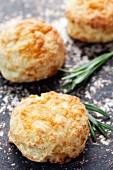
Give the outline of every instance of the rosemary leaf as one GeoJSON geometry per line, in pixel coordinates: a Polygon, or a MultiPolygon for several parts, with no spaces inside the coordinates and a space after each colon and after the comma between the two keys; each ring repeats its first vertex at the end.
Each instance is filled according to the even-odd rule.
{"type": "Polygon", "coordinates": [[[104,111],[96,106],[89,104],[85,104],[87,103],[82,102],[85,106],[87,110],[89,110],[97,112],[103,115],[108,118],[110,118],[110,116],[104,111]]]}
{"type": "Polygon", "coordinates": [[[71,72],[71,71],[66,69],[60,68],[59,67],[59,71],[67,72],[71,72]]]}
{"type": "Polygon", "coordinates": [[[61,86],[61,87],[65,87],[69,85],[72,81],[72,80],[65,83],[62,85],[61,86]]]}
{"type": "Polygon", "coordinates": [[[109,131],[113,131],[113,128],[110,126],[101,122],[97,120],[98,123],[106,129],[111,130],[109,131]]]}
{"type": "Polygon", "coordinates": [[[95,126],[92,126],[94,131],[96,132],[96,130],[95,126]]]}
{"type": "Polygon", "coordinates": [[[91,61],[87,62],[89,63],[86,63],[83,65],[77,68],[72,70],[71,72],[73,73],[84,70],[85,69],[89,66],[91,61]]]}
{"type": "Polygon", "coordinates": [[[72,78],[79,75],[80,74],[84,72],[82,69],[81,71],[73,73],[69,75],[62,78],[60,79],[63,80],[64,80],[72,78]]]}
{"type": "Polygon", "coordinates": [[[97,121],[96,120],[92,115],[88,113],[88,117],[90,121],[91,122],[96,126],[98,127],[99,126],[97,121]]]}
{"type": "Polygon", "coordinates": [[[96,142],[96,134],[89,120],[88,122],[89,128],[91,132],[92,137],[94,142],[96,142]]]}
{"type": "Polygon", "coordinates": [[[98,126],[98,128],[102,135],[107,139],[109,139],[109,138],[106,132],[102,126],[98,126]]]}

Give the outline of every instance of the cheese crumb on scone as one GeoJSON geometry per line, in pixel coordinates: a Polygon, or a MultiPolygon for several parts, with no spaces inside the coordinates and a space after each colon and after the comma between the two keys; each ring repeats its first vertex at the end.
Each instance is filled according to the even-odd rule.
{"type": "Polygon", "coordinates": [[[70,0],[67,6],[66,12],[67,20],[68,18],[68,23],[67,30],[70,36],[71,36],[75,39],[80,40],[86,42],[102,42],[102,43],[106,42],[113,41],[113,0],[70,0]]]}
{"type": "Polygon", "coordinates": [[[65,49],[63,41],[59,33],[49,24],[43,21],[36,19],[26,19],[14,24],[7,27],[0,33],[0,70],[2,74],[6,79],[11,81],[14,82],[28,82],[37,81],[41,79],[44,79],[53,75],[57,72],[57,71],[63,64],[65,60],[65,49]]]}
{"type": "Polygon", "coordinates": [[[44,162],[48,161],[53,162],[60,162],[62,163],[68,161],[72,158],[77,157],[83,150],[88,137],[89,132],[88,123],[88,116],[85,108],[78,97],[72,96],[65,94],[57,93],[52,91],[47,93],[42,93],[41,96],[35,95],[31,95],[27,98],[23,99],[16,108],[15,108],[11,114],[10,126],[9,139],[10,142],[14,143],[24,156],[33,161],[40,162],[44,162]]]}

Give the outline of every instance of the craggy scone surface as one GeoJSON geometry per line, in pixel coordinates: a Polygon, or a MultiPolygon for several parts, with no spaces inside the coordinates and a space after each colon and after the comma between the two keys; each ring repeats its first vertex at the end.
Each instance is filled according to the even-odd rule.
{"type": "Polygon", "coordinates": [[[67,28],[68,32],[73,38],[86,42],[108,42],[113,40],[113,1],[111,0],[70,0],[68,3],[68,5],[66,11],[66,15],[68,19],[68,24],[67,28]]]}
{"type": "Polygon", "coordinates": [[[65,60],[65,49],[63,41],[60,35],[57,30],[56,30],[49,24],[41,20],[35,19],[37,18],[31,18],[33,19],[28,19],[20,21],[16,24],[13,24],[4,28],[2,32],[0,34],[0,70],[2,74],[6,79],[11,81],[14,82],[28,82],[37,81],[41,79],[44,79],[53,75],[54,75],[63,64],[65,60]]]}
{"type": "Polygon", "coordinates": [[[55,92],[49,92],[47,93],[43,93],[40,97],[36,95],[31,95],[27,98],[22,100],[18,106],[14,110],[11,114],[10,129],[9,136],[9,140],[17,146],[24,156],[32,160],[39,162],[44,162],[48,160],[51,162],[64,162],[79,155],[80,152],[84,149],[86,141],[88,137],[89,132],[88,125],[88,116],[86,110],[84,106],[81,102],[79,98],[72,96],[64,94],[59,94],[55,92]]]}

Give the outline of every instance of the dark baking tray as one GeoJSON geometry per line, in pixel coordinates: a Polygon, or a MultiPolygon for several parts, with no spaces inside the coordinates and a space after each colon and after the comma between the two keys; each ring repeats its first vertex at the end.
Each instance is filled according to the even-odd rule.
{"type": "MultiPolygon", "coordinates": [[[[9,130],[9,122],[10,118],[9,114],[17,103],[19,101],[30,94],[36,94],[40,95],[41,93],[53,90],[59,92],[63,92],[63,89],[60,87],[61,83],[60,79],[64,74],[60,72],[56,75],[46,80],[41,81],[37,82],[20,84],[14,84],[7,81],[0,75],[0,170],[62,170],[109,170],[113,170],[113,134],[109,132],[110,140],[105,140],[102,136],[98,136],[97,143],[93,143],[90,136],[87,142],[86,147],[83,153],[77,158],[68,163],[62,164],[41,163],[37,163],[30,161],[21,155],[19,151],[13,144],[9,144],[7,135],[9,130]]],[[[57,1],[53,0],[40,0],[42,1],[36,0],[18,0],[20,1],[14,0],[3,0],[5,1],[0,0],[0,22],[4,23],[15,18],[15,20],[24,18],[35,17],[42,18],[52,23],[53,21],[60,20],[60,24],[63,24],[64,12],[65,6],[64,1],[58,0],[57,1]]],[[[76,95],[85,101],[96,104],[104,109],[111,115],[111,120],[106,122],[113,125],[113,68],[113,58],[111,58],[103,67],[93,74],[86,84],[80,86],[74,90],[71,94],[76,95]]],[[[95,57],[100,54],[113,50],[113,43],[103,44],[88,44],[72,40],[70,37],[67,37],[66,43],[67,51],[67,60],[65,64],[65,68],[71,68],[87,60],[95,57]]]]}

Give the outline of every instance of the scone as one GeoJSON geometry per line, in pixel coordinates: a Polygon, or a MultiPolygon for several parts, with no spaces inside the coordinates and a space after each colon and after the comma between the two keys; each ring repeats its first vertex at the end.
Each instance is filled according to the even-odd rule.
{"type": "Polygon", "coordinates": [[[16,24],[11,25],[5,28],[0,34],[0,70],[2,74],[6,79],[11,81],[14,82],[28,82],[37,81],[41,79],[44,79],[53,75],[57,72],[57,71],[63,64],[65,60],[65,49],[63,41],[59,33],[49,24],[43,21],[33,18],[35,19],[28,19],[21,21],[16,24]]]}
{"type": "Polygon", "coordinates": [[[19,104],[13,111],[11,114],[10,127],[9,137],[9,141],[15,144],[25,157],[31,160],[38,162],[44,162],[48,161],[53,162],[60,162],[62,163],[68,161],[72,158],[77,157],[83,150],[88,137],[89,130],[88,127],[88,116],[85,108],[78,97],[76,97],[65,94],[58,93],[51,91],[52,92],[44,93],[40,96],[35,95],[31,95],[27,98],[23,99],[19,104]]]}
{"type": "Polygon", "coordinates": [[[80,40],[86,42],[102,42],[102,43],[106,42],[113,41],[113,1],[111,0],[70,0],[67,6],[66,13],[66,14],[68,21],[67,30],[70,36],[71,36],[75,39],[80,40]]]}

